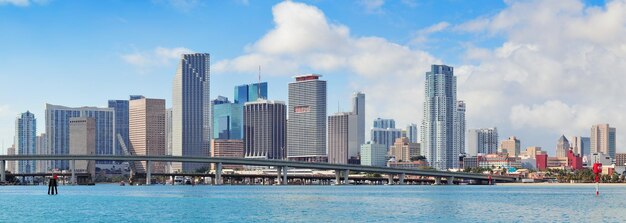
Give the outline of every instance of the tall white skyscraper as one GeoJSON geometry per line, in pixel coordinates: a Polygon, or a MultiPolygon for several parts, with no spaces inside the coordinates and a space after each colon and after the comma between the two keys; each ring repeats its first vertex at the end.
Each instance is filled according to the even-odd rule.
{"type": "MultiPolygon", "coordinates": [[[[202,156],[206,157],[210,156],[211,118],[210,79],[210,55],[207,53],[195,53],[193,54],[183,54],[178,67],[176,75],[173,81],[172,114],[172,156],[202,156]]],[[[208,164],[190,163],[172,163],[172,171],[185,172],[193,172],[198,169],[204,167],[208,167],[208,164]]]]}
{"type": "Polygon", "coordinates": [[[464,101],[457,101],[456,106],[456,114],[454,122],[454,146],[453,144],[454,151],[456,151],[459,153],[464,153],[465,151],[465,133],[466,129],[465,122],[465,115],[466,105],[464,101]]]}
{"type": "Polygon", "coordinates": [[[416,143],[419,141],[418,138],[418,131],[417,124],[412,123],[406,126],[406,136],[408,139],[410,143],[416,143]]]}
{"type": "Polygon", "coordinates": [[[287,136],[287,157],[292,160],[309,161],[317,161],[326,156],[326,140],[327,86],[326,81],[318,80],[322,75],[310,74],[295,77],[296,81],[288,84],[288,109],[287,136]]]}
{"type": "Polygon", "coordinates": [[[396,129],[395,120],[391,119],[384,119],[378,118],[374,120],[373,127],[371,130],[371,142],[378,144],[385,145],[388,151],[393,144],[394,144],[396,139],[402,137],[402,129],[396,129]]]}
{"type": "Polygon", "coordinates": [[[431,65],[431,71],[426,73],[424,109],[424,117],[422,122],[421,131],[422,152],[431,166],[439,170],[443,170],[459,167],[459,160],[460,148],[455,147],[455,140],[459,140],[459,137],[455,137],[455,123],[458,119],[456,92],[456,78],[453,73],[453,67],[442,65],[431,65]]]}
{"type": "Polygon", "coordinates": [[[499,140],[498,135],[497,128],[470,129],[467,136],[468,142],[468,149],[467,154],[471,156],[475,156],[478,154],[492,154],[498,152],[498,144],[499,140]]]}
{"type": "Polygon", "coordinates": [[[360,150],[360,146],[365,143],[365,94],[361,92],[354,92],[352,99],[352,103],[353,107],[352,112],[356,117],[356,151],[360,150]]]}
{"type": "Polygon", "coordinates": [[[599,124],[597,125],[593,125],[591,129],[590,142],[590,147],[591,153],[602,153],[608,155],[612,158],[616,157],[615,156],[616,150],[616,128],[610,127],[609,124],[599,124]]]}
{"type": "MultiPolygon", "coordinates": [[[[21,114],[16,118],[15,125],[15,148],[17,155],[32,155],[36,154],[36,120],[34,114],[28,111],[21,114]]],[[[17,162],[17,173],[36,173],[36,165],[35,161],[31,160],[21,160],[17,162]]]]}

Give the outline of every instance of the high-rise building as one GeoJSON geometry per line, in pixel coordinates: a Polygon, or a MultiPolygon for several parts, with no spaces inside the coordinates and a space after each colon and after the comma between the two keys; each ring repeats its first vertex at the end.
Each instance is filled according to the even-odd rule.
{"type": "MultiPolygon", "coordinates": [[[[48,144],[51,154],[59,154],[57,155],[69,154],[69,119],[73,117],[90,117],[95,118],[96,127],[95,131],[96,137],[96,155],[114,155],[115,133],[115,112],[113,108],[82,107],[74,108],[56,105],[46,104],[46,134],[48,138],[48,144]]],[[[51,168],[55,169],[64,170],[69,168],[69,161],[51,161],[51,168]]],[[[110,161],[96,161],[96,164],[101,163],[113,163],[110,161]]]]}
{"type": "Polygon", "coordinates": [[[244,108],[243,126],[244,132],[243,137],[245,153],[244,154],[246,158],[282,159],[285,157],[286,133],[286,107],[285,102],[264,100],[257,100],[257,101],[245,103],[244,108]]]}
{"type": "Polygon", "coordinates": [[[421,151],[427,159],[431,166],[439,170],[443,170],[459,167],[459,156],[461,152],[459,148],[454,146],[462,144],[458,142],[454,142],[461,137],[455,137],[455,126],[454,122],[460,120],[455,116],[460,115],[457,108],[458,104],[456,94],[456,78],[454,75],[452,67],[444,65],[432,65],[431,70],[426,73],[424,110],[424,117],[421,128],[421,151]]]}
{"type": "MultiPolygon", "coordinates": [[[[168,108],[166,111],[165,126],[165,133],[166,155],[171,156],[172,156],[173,143],[172,142],[172,108],[168,108]]],[[[166,165],[165,170],[168,174],[173,172],[171,168],[171,162],[169,162],[164,165],[166,165]]]]}
{"type": "MultiPolygon", "coordinates": [[[[97,135],[96,119],[91,117],[71,117],[69,120],[69,154],[74,155],[96,155],[97,135]]],[[[76,160],[74,168],[77,173],[89,173],[92,177],[82,182],[86,183],[92,182],[95,178],[95,161],[76,160]]],[[[79,178],[78,183],[82,181],[79,178]]]]}
{"type": "Polygon", "coordinates": [[[415,143],[411,142],[410,141],[407,137],[396,138],[395,142],[391,148],[389,152],[390,156],[395,158],[398,162],[402,161],[404,162],[408,162],[410,161],[412,157],[416,157],[420,155],[420,147],[419,143],[415,143]]]}
{"type": "Polygon", "coordinates": [[[520,155],[523,157],[533,158],[537,155],[540,154],[546,154],[546,152],[541,150],[543,149],[541,147],[533,146],[529,146],[531,147],[527,147],[525,151],[520,155]]]}
{"type": "Polygon", "coordinates": [[[573,152],[577,155],[581,155],[582,157],[586,157],[590,155],[590,137],[575,136],[571,136],[573,137],[570,137],[570,145],[572,148],[573,152]]]}
{"type": "Polygon", "coordinates": [[[396,139],[402,137],[402,129],[395,129],[395,121],[392,119],[385,119],[390,122],[388,124],[380,123],[375,123],[381,119],[376,119],[373,126],[389,126],[387,127],[375,127],[371,129],[371,140],[373,143],[385,145],[388,151],[394,143],[396,139]]]}
{"type": "Polygon", "coordinates": [[[385,129],[390,128],[394,129],[396,128],[394,119],[386,119],[378,118],[376,119],[375,119],[373,124],[373,128],[380,128],[385,129]]]}
{"type": "Polygon", "coordinates": [[[295,77],[295,82],[289,83],[288,90],[289,106],[287,128],[287,157],[290,159],[307,161],[317,159],[326,156],[326,138],[327,86],[326,81],[320,80],[321,75],[310,74],[295,77]]]}
{"type": "Polygon", "coordinates": [[[616,129],[609,126],[609,124],[599,124],[597,125],[593,125],[591,129],[590,144],[591,153],[602,153],[607,155],[612,158],[614,158],[616,150],[616,129]]]}
{"type": "MultiPolygon", "coordinates": [[[[18,155],[35,155],[37,151],[36,150],[36,120],[34,114],[28,111],[21,114],[16,118],[15,125],[15,149],[18,155]]],[[[17,166],[16,173],[36,173],[36,164],[34,160],[17,160],[17,166]]]]}
{"type": "MultiPolygon", "coordinates": [[[[8,171],[12,173],[16,173],[17,163],[16,161],[10,160],[12,161],[7,161],[7,167],[6,171],[8,171]]],[[[16,152],[15,145],[10,146],[12,147],[7,148],[7,155],[16,155],[16,152]]]]}
{"type": "Polygon", "coordinates": [[[503,140],[500,145],[500,151],[503,153],[507,153],[509,157],[517,157],[519,156],[521,151],[520,152],[521,147],[520,140],[515,137],[516,136],[512,136],[507,139],[508,140],[503,140]]]}
{"type": "MultiPolygon", "coordinates": [[[[155,99],[144,98],[129,101],[129,137],[130,143],[129,149],[132,155],[154,155],[159,156],[166,155],[166,112],[164,99],[155,99]]],[[[166,163],[158,162],[152,162],[150,167],[153,172],[161,173],[165,172],[166,163]]],[[[145,161],[135,162],[135,166],[138,172],[144,173],[148,167],[145,161]]]]}
{"type": "MultiPolygon", "coordinates": [[[[242,140],[238,139],[211,139],[211,157],[223,157],[240,158],[244,158],[244,144],[242,140]]],[[[241,165],[224,165],[223,168],[226,169],[240,169],[244,167],[241,165]]],[[[213,163],[210,168],[215,171],[215,165],[213,163]]]]}
{"type": "Polygon", "coordinates": [[[108,107],[114,109],[115,115],[115,119],[114,123],[115,127],[115,132],[114,141],[115,139],[114,148],[114,154],[118,154],[120,155],[124,154],[122,151],[122,147],[119,142],[117,138],[117,133],[122,137],[123,141],[128,148],[129,144],[129,100],[108,100],[108,107]]]}
{"type": "Polygon", "coordinates": [[[253,102],[259,99],[268,99],[268,95],[267,93],[268,87],[267,82],[262,82],[260,83],[248,84],[236,86],[234,93],[234,103],[243,105],[247,102],[253,102]]]}
{"type": "Polygon", "coordinates": [[[385,145],[377,144],[372,142],[368,142],[360,146],[362,147],[360,149],[361,161],[361,165],[374,166],[386,166],[387,157],[387,149],[385,145]]]}
{"type": "Polygon", "coordinates": [[[361,92],[355,92],[352,97],[352,114],[356,116],[356,122],[354,123],[356,126],[356,143],[355,147],[357,154],[360,149],[360,145],[365,144],[365,94],[361,92]]]}
{"type": "Polygon", "coordinates": [[[358,116],[353,113],[341,112],[342,113],[337,113],[328,117],[328,163],[344,164],[348,164],[348,160],[351,158],[357,158],[360,148],[360,147],[357,141],[358,116]]]}
{"type": "Polygon", "coordinates": [[[464,101],[457,101],[456,106],[456,111],[454,121],[454,130],[453,151],[457,151],[460,153],[464,153],[465,151],[465,133],[466,129],[465,122],[465,117],[466,105],[464,101]]]}
{"type": "Polygon", "coordinates": [[[615,159],[615,165],[618,166],[626,166],[626,153],[616,153],[615,156],[616,156],[615,159]]]}
{"type": "Polygon", "coordinates": [[[230,103],[226,97],[222,97],[222,101],[225,103],[213,104],[213,139],[243,139],[243,129],[242,131],[243,123],[243,109],[243,105],[235,103],[230,103]]]}
{"type": "Polygon", "coordinates": [[[468,149],[467,154],[471,156],[475,156],[479,154],[492,154],[498,152],[498,135],[497,128],[493,128],[473,129],[468,130],[467,141],[468,139],[468,149]]]}
{"type": "MultiPolygon", "coordinates": [[[[45,133],[43,133],[36,137],[36,154],[41,155],[45,155],[50,154],[50,153],[47,141],[48,139],[45,133]]],[[[38,173],[47,173],[49,170],[50,172],[49,167],[50,161],[46,160],[38,160],[40,161],[36,161],[36,169],[38,173]]]]}
{"type": "Polygon", "coordinates": [[[409,140],[409,142],[414,143],[418,143],[418,131],[417,124],[412,123],[406,126],[406,136],[409,140]]]}
{"type": "MultiPolygon", "coordinates": [[[[210,149],[211,127],[210,73],[210,56],[206,53],[196,53],[194,54],[183,54],[178,67],[176,75],[173,81],[172,114],[172,156],[203,156],[208,157],[210,149]]],[[[208,165],[197,163],[172,163],[172,170],[179,172],[193,172],[208,165]]]]}
{"type": "Polygon", "coordinates": [[[556,148],[556,157],[559,158],[566,158],[567,156],[567,151],[569,151],[570,147],[569,141],[565,137],[563,134],[558,140],[556,148]]]}

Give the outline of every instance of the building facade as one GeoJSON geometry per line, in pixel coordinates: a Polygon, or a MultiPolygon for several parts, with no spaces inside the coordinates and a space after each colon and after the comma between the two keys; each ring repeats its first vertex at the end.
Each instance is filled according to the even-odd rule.
{"type": "Polygon", "coordinates": [[[287,126],[286,107],[285,102],[264,100],[258,100],[254,102],[249,102],[244,105],[244,112],[243,125],[244,133],[243,137],[244,147],[244,157],[249,158],[278,159],[284,159],[287,134],[286,131],[287,126]]]}
{"type": "Polygon", "coordinates": [[[460,148],[454,147],[460,143],[455,144],[455,140],[460,138],[454,136],[455,128],[455,120],[459,120],[457,116],[456,78],[453,73],[453,67],[442,65],[432,65],[430,72],[426,72],[424,110],[424,115],[420,131],[422,153],[427,159],[431,166],[439,170],[443,170],[459,167],[459,156],[461,152],[460,148]]]}
{"type": "Polygon", "coordinates": [[[512,136],[507,139],[502,141],[500,145],[500,152],[503,153],[507,153],[509,156],[516,157],[520,156],[521,151],[521,145],[520,140],[515,137],[516,136],[512,136]]]}
{"type": "Polygon", "coordinates": [[[572,148],[575,154],[578,154],[584,157],[586,157],[590,155],[590,137],[574,136],[572,136],[570,141],[570,145],[572,148]]]}
{"type": "MultiPolygon", "coordinates": [[[[16,173],[17,163],[17,162],[12,160],[10,161],[6,161],[6,166],[7,164],[6,171],[7,171],[11,173],[16,173]]],[[[16,152],[15,145],[10,146],[12,147],[7,148],[7,155],[16,155],[16,152]]]]}
{"type": "Polygon", "coordinates": [[[114,122],[115,128],[115,132],[114,141],[115,139],[114,148],[115,154],[123,154],[122,147],[117,139],[117,135],[119,134],[123,140],[123,141],[128,148],[129,144],[129,100],[108,100],[108,107],[113,109],[115,114],[115,118],[114,122]]]}
{"type": "MultiPolygon", "coordinates": [[[[95,128],[96,140],[96,154],[101,155],[115,155],[114,147],[115,141],[115,112],[113,108],[81,107],[68,107],[50,104],[46,104],[46,134],[48,138],[48,144],[51,154],[56,154],[60,155],[69,154],[69,119],[75,117],[90,117],[95,119],[96,129],[95,128]]],[[[69,168],[69,161],[51,161],[51,169],[65,170],[69,168]]],[[[108,164],[112,161],[96,161],[97,165],[99,163],[108,164]]]]}
{"type": "Polygon", "coordinates": [[[591,129],[590,144],[591,153],[603,153],[609,155],[612,159],[615,155],[616,149],[616,129],[609,126],[609,124],[599,124],[597,125],[593,125],[591,129]]]}
{"type": "Polygon", "coordinates": [[[353,115],[356,115],[356,122],[354,123],[356,131],[355,133],[356,140],[356,144],[354,149],[358,152],[360,149],[360,145],[365,144],[365,94],[361,92],[355,92],[352,97],[352,107],[353,105],[352,111],[353,115]]]}
{"type": "Polygon", "coordinates": [[[396,129],[395,120],[391,119],[386,119],[376,118],[373,123],[373,127],[371,130],[370,139],[373,143],[385,145],[389,152],[390,147],[394,144],[396,139],[402,137],[402,129],[396,129]]]}
{"type": "Polygon", "coordinates": [[[419,139],[418,138],[418,129],[417,124],[412,123],[406,126],[406,137],[408,137],[410,143],[418,143],[419,139]]]}
{"type": "MultiPolygon", "coordinates": [[[[36,119],[33,113],[28,111],[21,114],[16,118],[15,125],[15,148],[17,155],[33,155],[37,154],[36,147],[36,141],[37,137],[36,132],[36,119]]],[[[17,160],[17,166],[16,173],[36,173],[36,162],[33,160],[17,160]]]]}
{"type": "Polygon", "coordinates": [[[368,142],[361,146],[360,150],[361,158],[361,165],[374,166],[386,166],[387,156],[386,158],[387,153],[387,149],[384,145],[368,142]]]}
{"type": "MultiPolygon", "coordinates": [[[[211,157],[223,157],[240,158],[244,158],[244,145],[243,140],[237,139],[211,139],[211,157]]],[[[241,165],[225,165],[221,168],[228,169],[241,169],[244,167],[241,165]]],[[[211,167],[212,170],[215,170],[216,168],[214,164],[212,164],[211,167]]]]}
{"type": "MultiPolygon", "coordinates": [[[[130,145],[129,149],[132,155],[148,155],[161,156],[166,155],[166,112],[164,99],[157,99],[141,98],[143,99],[131,100],[129,103],[129,135],[130,145]]],[[[159,162],[151,162],[151,170],[156,173],[165,173],[166,164],[159,162]]],[[[148,167],[145,161],[135,162],[135,166],[138,173],[145,173],[148,167]]]]}
{"type": "Polygon", "coordinates": [[[454,151],[458,151],[458,153],[465,153],[465,133],[466,129],[465,122],[465,117],[466,105],[464,101],[458,101],[457,100],[455,112],[456,111],[454,120],[453,131],[454,136],[453,143],[453,149],[454,151]]]}
{"type": "MultiPolygon", "coordinates": [[[[193,54],[183,54],[181,59],[173,82],[172,105],[172,156],[203,156],[207,157],[210,155],[211,121],[210,78],[210,55],[206,53],[197,53],[193,54]]],[[[172,163],[172,171],[179,172],[193,172],[196,170],[207,166],[206,164],[194,163],[172,163]]]]}
{"type": "Polygon", "coordinates": [[[214,104],[213,107],[213,139],[243,139],[243,104],[230,103],[226,97],[226,103],[214,104]]]}
{"type": "Polygon", "coordinates": [[[287,157],[290,159],[315,159],[326,156],[326,138],[327,86],[326,81],[320,80],[321,75],[310,74],[295,77],[296,81],[288,84],[288,95],[289,105],[287,128],[287,157]]]}
{"type": "Polygon", "coordinates": [[[411,161],[411,157],[416,157],[420,155],[420,144],[418,143],[413,143],[406,137],[400,137],[395,140],[395,142],[391,148],[389,152],[389,156],[395,158],[395,160],[399,162],[402,161],[407,162],[411,161]]]}
{"type": "Polygon", "coordinates": [[[567,157],[567,152],[569,151],[570,147],[569,141],[562,135],[557,142],[556,151],[556,157],[559,158],[563,158],[567,157]]]}
{"type": "Polygon", "coordinates": [[[267,82],[262,82],[260,83],[248,84],[236,86],[234,92],[234,103],[243,105],[247,102],[253,102],[259,99],[268,99],[268,93],[267,95],[268,86],[267,82]]]}
{"type": "Polygon", "coordinates": [[[472,156],[476,156],[479,154],[490,154],[497,153],[498,149],[498,135],[497,128],[493,128],[473,129],[468,130],[467,139],[468,143],[467,148],[468,146],[467,154],[472,156]]]}
{"type": "MultiPolygon", "coordinates": [[[[96,119],[91,117],[73,117],[69,119],[69,154],[74,155],[96,155],[97,139],[97,134],[96,119]]],[[[92,160],[91,161],[83,160],[76,160],[74,164],[74,168],[77,173],[88,173],[91,175],[91,179],[78,180],[79,183],[89,183],[95,181],[95,174],[96,162],[92,160]]]]}
{"type": "MultiPolygon", "coordinates": [[[[51,154],[50,153],[48,145],[48,141],[47,134],[43,133],[36,137],[36,154],[43,155],[51,154]]],[[[50,161],[46,160],[38,160],[40,161],[36,161],[36,169],[38,173],[46,173],[50,171],[49,164],[50,166],[50,161]]]]}

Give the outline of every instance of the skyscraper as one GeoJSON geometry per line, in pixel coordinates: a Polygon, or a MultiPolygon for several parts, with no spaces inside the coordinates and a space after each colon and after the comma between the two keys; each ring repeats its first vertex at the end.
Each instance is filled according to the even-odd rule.
{"type": "Polygon", "coordinates": [[[248,102],[253,102],[259,99],[268,99],[267,89],[268,87],[267,82],[262,82],[260,83],[248,84],[236,86],[234,93],[234,102],[242,105],[248,102]]]}
{"type": "Polygon", "coordinates": [[[503,140],[500,145],[500,149],[502,153],[507,153],[509,157],[517,157],[520,155],[520,151],[521,147],[520,140],[515,137],[516,136],[512,136],[507,139],[508,140],[503,140]]]}
{"type": "Polygon", "coordinates": [[[326,116],[327,108],[326,104],[327,98],[327,82],[319,79],[322,75],[310,74],[295,77],[296,82],[289,83],[288,90],[289,109],[288,113],[287,134],[287,157],[290,159],[306,161],[318,160],[322,157],[326,157],[326,116]]]}
{"type": "Polygon", "coordinates": [[[406,136],[411,143],[417,143],[418,141],[418,131],[417,124],[412,123],[406,126],[406,136]]]}
{"type": "MultiPolygon", "coordinates": [[[[115,131],[115,112],[113,108],[82,107],[74,108],[56,105],[46,104],[46,134],[48,137],[48,144],[51,154],[69,154],[69,119],[73,117],[91,117],[95,119],[96,127],[95,131],[96,137],[96,154],[101,155],[114,155],[115,131]]],[[[51,161],[51,168],[56,168],[61,170],[68,169],[69,165],[68,161],[51,161]]],[[[109,161],[96,161],[96,164],[101,163],[112,163],[109,161]]]]}
{"type": "Polygon", "coordinates": [[[565,136],[563,135],[558,139],[556,149],[556,157],[559,158],[566,158],[567,156],[567,151],[569,150],[570,146],[569,142],[565,136]]]}
{"type": "MultiPolygon", "coordinates": [[[[211,127],[210,73],[210,56],[206,53],[196,53],[194,54],[183,54],[178,67],[176,75],[173,81],[172,114],[172,156],[203,156],[208,157],[210,149],[211,127]]],[[[180,172],[193,172],[198,169],[207,166],[206,164],[192,163],[172,163],[172,170],[180,172]]]]}
{"type": "MultiPolygon", "coordinates": [[[[244,147],[242,139],[211,139],[211,157],[222,157],[243,158],[244,156],[244,147]]],[[[244,167],[241,165],[224,165],[223,168],[226,169],[240,169],[244,167]]],[[[216,165],[212,163],[211,167],[212,171],[216,169],[216,165]]]]}
{"type": "Polygon", "coordinates": [[[402,129],[395,129],[395,120],[391,119],[384,119],[378,118],[374,120],[373,127],[371,130],[371,141],[374,143],[384,145],[386,146],[387,150],[393,145],[396,139],[402,137],[402,129]]]}
{"type": "Polygon", "coordinates": [[[221,98],[214,100],[213,107],[213,139],[242,139],[243,129],[242,131],[243,123],[243,104],[231,103],[228,100],[228,98],[220,96],[221,98]],[[217,100],[221,100],[218,103],[217,100]]]}
{"type": "Polygon", "coordinates": [[[365,94],[361,92],[354,92],[352,99],[352,113],[358,117],[356,117],[357,121],[355,122],[356,126],[356,146],[357,154],[360,149],[360,145],[365,144],[365,94]]]}
{"type": "Polygon", "coordinates": [[[454,123],[458,118],[456,92],[456,78],[453,73],[453,68],[445,65],[431,65],[431,71],[426,73],[424,109],[424,116],[421,128],[421,151],[427,159],[431,166],[439,170],[443,170],[459,167],[459,159],[460,149],[456,147],[454,141],[460,138],[454,136],[455,125],[454,123]]]}
{"type": "Polygon", "coordinates": [[[616,129],[609,126],[609,124],[600,124],[596,125],[593,125],[591,129],[590,144],[591,153],[602,153],[611,157],[614,158],[616,150],[616,129]]]}
{"type": "Polygon", "coordinates": [[[377,144],[372,142],[368,142],[360,146],[362,147],[360,148],[361,160],[361,165],[374,166],[386,166],[387,156],[387,149],[385,145],[377,144]]]}
{"type": "Polygon", "coordinates": [[[570,145],[572,148],[575,154],[578,154],[584,157],[590,155],[590,137],[574,136],[572,136],[570,141],[570,145]]]}
{"type": "Polygon", "coordinates": [[[454,121],[454,130],[453,151],[460,153],[464,153],[465,151],[465,133],[466,129],[465,122],[465,117],[466,105],[464,101],[457,101],[456,106],[456,111],[454,121]]]}
{"type": "MultiPolygon", "coordinates": [[[[50,154],[49,148],[48,146],[47,137],[45,133],[43,133],[36,137],[36,154],[41,155],[45,155],[50,154]]],[[[50,161],[46,160],[38,160],[40,161],[36,161],[36,171],[39,173],[45,173],[49,171],[49,167],[50,161]]]]}
{"type": "Polygon", "coordinates": [[[129,144],[129,113],[128,115],[129,109],[129,100],[108,100],[108,107],[114,109],[115,115],[115,132],[114,141],[115,139],[114,148],[114,154],[124,154],[121,146],[117,139],[117,134],[121,135],[123,141],[128,148],[129,144]]]}
{"type": "Polygon", "coordinates": [[[245,157],[250,158],[279,159],[284,159],[285,155],[286,135],[286,107],[284,103],[279,101],[258,100],[253,102],[247,102],[244,106],[244,133],[243,137],[245,153],[245,157]]]}
{"type": "Polygon", "coordinates": [[[386,119],[378,118],[374,120],[373,124],[373,128],[380,128],[384,129],[389,128],[395,128],[395,120],[393,119],[386,119]]]}
{"type": "MultiPolygon", "coordinates": [[[[91,117],[71,117],[69,120],[69,154],[74,155],[95,155],[96,149],[97,134],[96,119],[91,117]]],[[[95,178],[95,161],[77,160],[74,167],[76,172],[81,173],[87,173],[91,174],[91,178],[86,182],[92,182],[95,178]]]]}
{"type": "Polygon", "coordinates": [[[497,128],[493,128],[473,129],[468,130],[468,136],[467,134],[468,142],[468,149],[467,154],[471,156],[475,156],[478,154],[492,154],[498,152],[498,144],[499,140],[498,135],[497,128]]]}
{"type": "MultiPolygon", "coordinates": [[[[16,169],[17,165],[16,161],[11,160],[6,162],[7,167],[6,171],[8,171],[12,173],[16,173],[16,169]]],[[[10,146],[12,147],[7,148],[7,155],[16,155],[15,145],[10,146]]]]}
{"type": "MultiPolygon", "coordinates": [[[[18,155],[32,155],[36,154],[36,120],[34,114],[27,111],[16,118],[15,125],[15,149],[18,155]]],[[[36,165],[35,161],[31,160],[19,160],[17,167],[17,173],[36,173],[36,165]]]]}
{"type": "Polygon", "coordinates": [[[328,117],[328,163],[344,164],[348,164],[348,160],[351,158],[356,158],[359,152],[360,145],[357,142],[358,116],[353,113],[341,112],[328,117]]]}
{"type": "MultiPolygon", "coordinates": [[[[129,135],[130,145],[129,150],[134,155],[166,155],[165,121],[166,118],[165,99],[155,99],[141,98],[143,99],[131,100],[129,103],[129,135]]],[[[165,171],[165,163],[157,162],[153,162],[151,167],[153,172],[162,173],[165,171]]],[[[145,172],[147,168],[145,160],[135,164],[138,172],[145,172]]]]}

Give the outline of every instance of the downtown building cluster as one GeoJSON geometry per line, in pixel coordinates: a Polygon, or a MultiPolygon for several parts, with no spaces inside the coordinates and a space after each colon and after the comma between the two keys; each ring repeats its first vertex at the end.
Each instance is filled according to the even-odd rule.
{"type": "MultiPolygon", "coordinates": [[[[267,82],[260,82],[235,86],[232,99],[221,95],[211,100],[210,55],[205,53],[182,54],[172,84],[172,108],[166,108],[166,99],[155,99],[137,95],[130,96],[128,100],[109,100],[107,108],[91,107],[70,107],[46,104],[45,119],[45,132],[37,136],[35,115],[26,111],[16,119],[15,145],[7,150],[9,154],[88,154],[111,155],[148,155],[237,157],[255,159],[284,159],[296,161],[397,167],[402,168],[431,168],[442,170],[482,167],[523,167],[525,163],[534,163],[530,167],[540,169],[551,165],[538,147],[521,153],[519,139],[512,137],[499,143],[497,128],[473,129],[466,131],[465,113],[467,104],[457,98],[457,83],[453,67],[433,64],[425,76],[424,111],[421,124],[408,124],[404,130],[397,127],[394,119],[376,118],[370,131],[370,140],[365,140],[365,93],[356,91],[351,98],[351,111],[327,114],[327,83],[320,74],[295,75],[294,81],[288,84],[288,102],[269,99],[267,82]]],[[[620,155],[615,153],[615,129],[603,124],[592,127],[591,137],[572,137],[572,142],[560,140],[556,158],[579,157],[574,159],[599,159],[605,155],[613,159],[620,155]]],[[[9,161],[8,171],[20,173],[48,172],[69,169],[68,161],[9,161]]],[[[157,172],[181,173],[202,171],[213,167],[197,163],[165,163],[151,162],[151,168],[157,172]]],[[[114,172],[120,169],[124,164],[110,161],[86,161],[80,165],[84,171],[92,174],[96,167],[114,172]]],[[[137,162],[133,164],[139,173],[145,171],[147,162],[137,162]]],[[[234,165],[226,168],[240,169],[246,167],[234,165]]],[[[579,165],[566,160],[565,165],[579,165]]]]}

